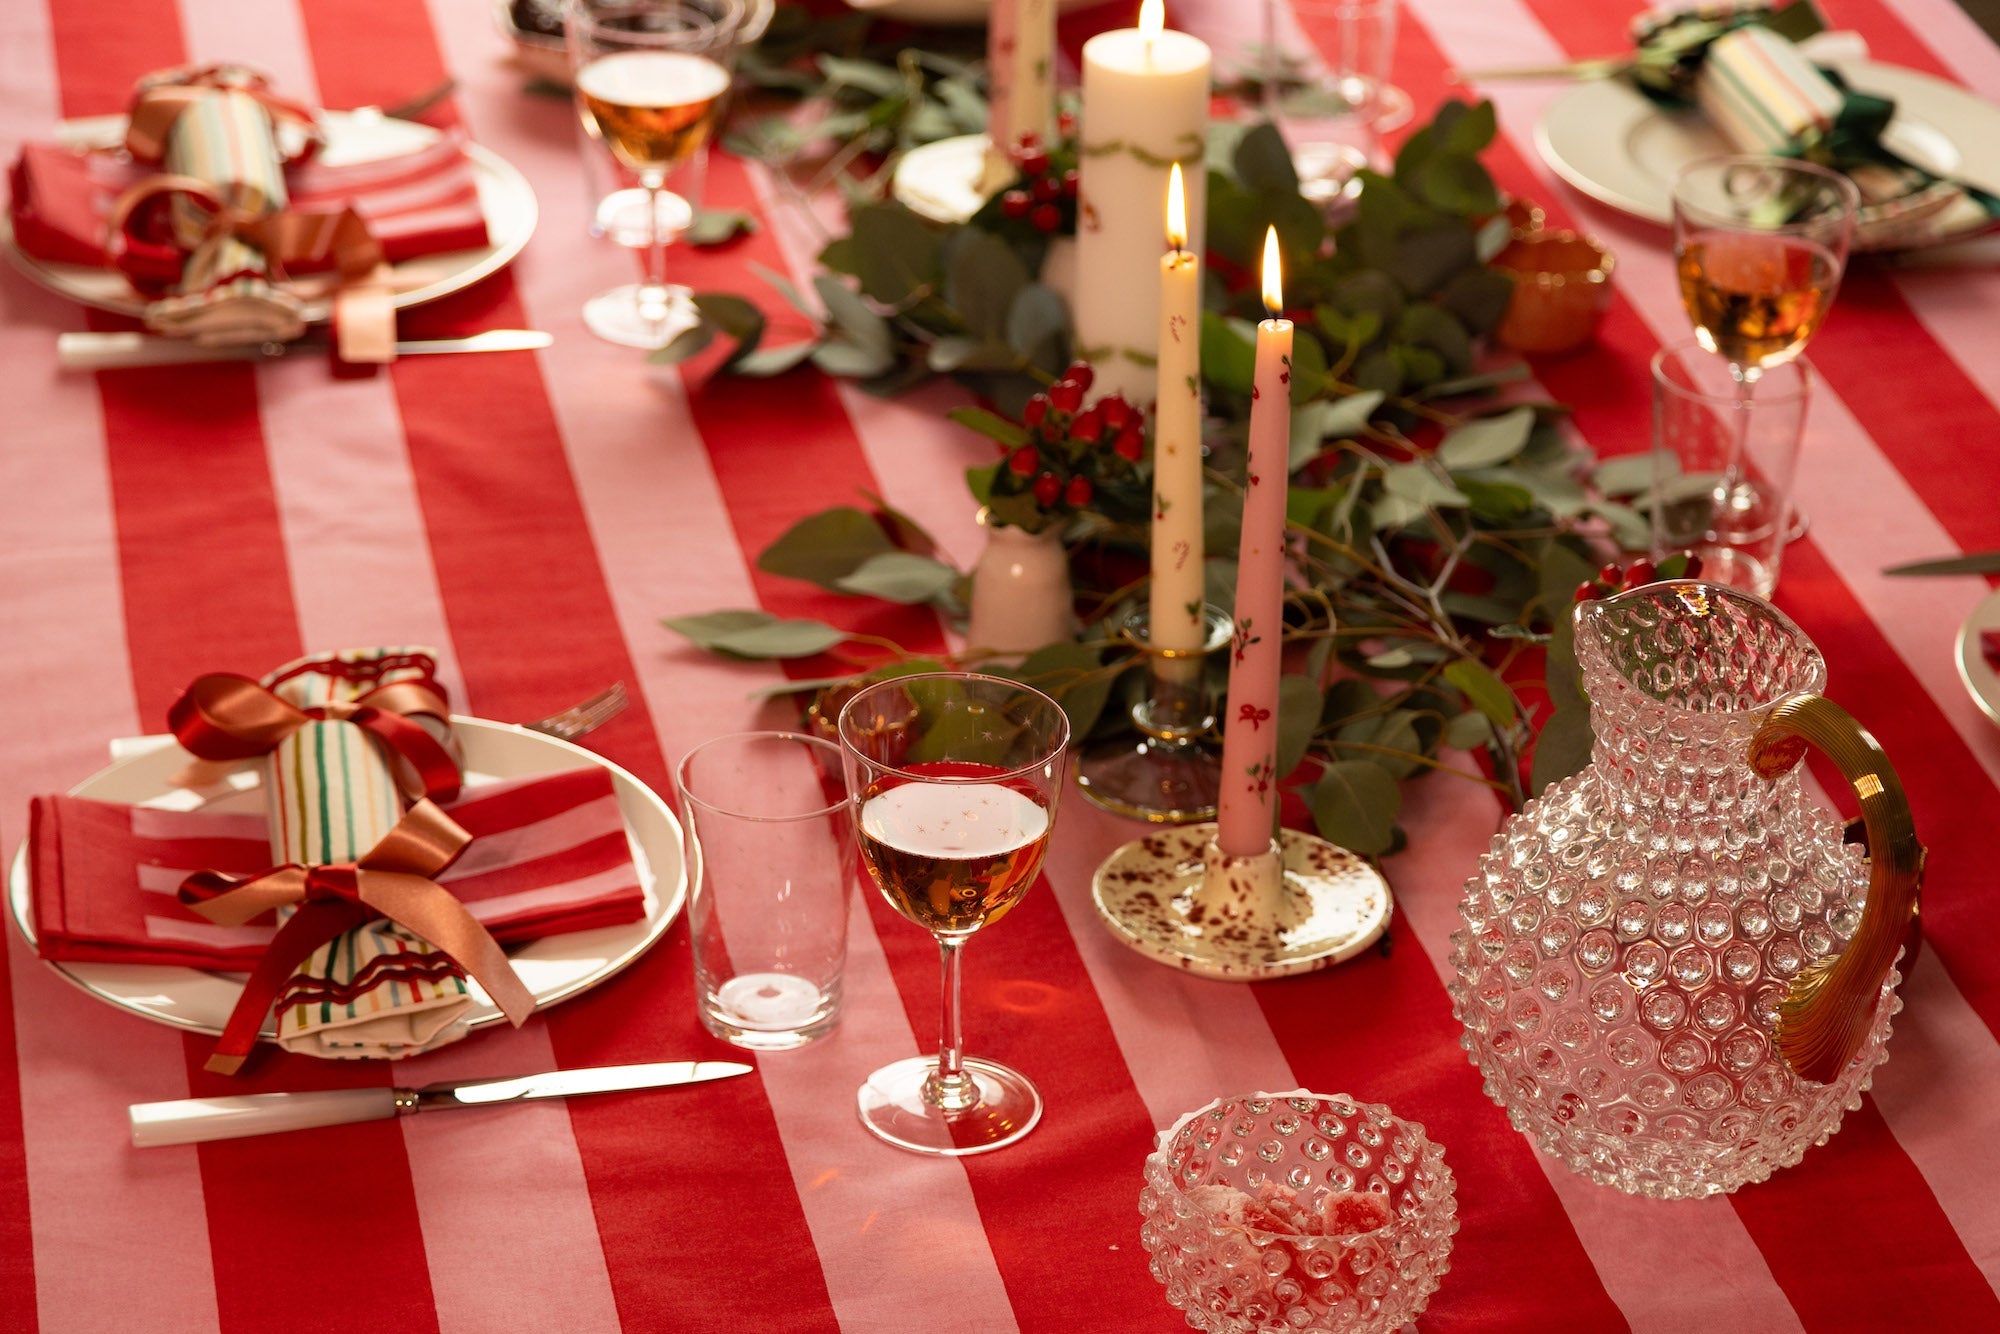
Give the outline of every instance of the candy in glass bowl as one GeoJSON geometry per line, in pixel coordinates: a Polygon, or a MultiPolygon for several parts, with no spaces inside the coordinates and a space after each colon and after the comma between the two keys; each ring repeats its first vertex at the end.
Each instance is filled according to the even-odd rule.
{"type": "Polygon", "coordinates": [[[1448,1268],[1457,1222],[1453,1175],[1421,1125],[1395,1117],[1388,1108],[1347,1097],[1295,1091],[1220,1098],[1165,1130],[1147,1164],[1140,1199],[1141,1239],[1170,1304],[1184,1311],[1188,1325],[1215,1334],[1314,1331],[1343,1334],[1393,1330],[1422,1313],[1448,1268]]]}

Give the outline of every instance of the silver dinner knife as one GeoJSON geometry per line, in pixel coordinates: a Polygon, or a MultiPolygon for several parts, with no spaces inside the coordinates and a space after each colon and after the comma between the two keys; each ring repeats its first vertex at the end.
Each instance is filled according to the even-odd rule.
{"type": "Polygon", "coordinates": [[[395,1117],[429,1110],[491,1106],[506,1103],[699,1083],[751,1073],[751,1065],[727,1061],[681,1061],[675,1062],[584,1068],[517,1077],[438,1083],[419,1088],[366,1088],[231,1096],[136,1104],[130,1107],[131,1136],[136,1148],[243,1137],[395,1117]]]}
{"type": "MultiPolygon", "coordinates": [[[[65,370],[91,370],[195,363],[264,360],[304,351],[324,352],[331,347],[331,340],[323,335],[310,335],[293,341],[204,346],[191,340],[132,332],[65,332],[57,335],[58,363],[65,370]]],[[[494,330],[464,337],[430,340],[398,341],[394,346],[397,355],[413,355],[533,350],[551,346],[554,337],[547,332],[531,330],[494,330]]]]}
{"type": "Polygon", "coordinates": [[[1926,576],[1979,575],[2000,573],[2000,551],[1987,551],[1906,563],[1884,569],[1883,574],[1890,576],[1926,576]]]}

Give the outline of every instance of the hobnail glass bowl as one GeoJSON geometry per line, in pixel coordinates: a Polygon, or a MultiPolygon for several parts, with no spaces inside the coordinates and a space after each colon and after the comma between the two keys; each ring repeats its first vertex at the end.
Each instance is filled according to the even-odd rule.
{"type": "Polygon", "coordinates": [[[1446,1273],[1457,1225],[1453,1175],[1420,1124],[1396,1118],[1385,1106],[1302,1091],[1226,1097],[1184,1117],[1160,1136],[1158,1149],[1148,1157],[1140,1200],[1142,1242],[1171,1305],[1184,1311],[1188,1325],[1213,1334],[1346,1334],[1393,1330],[1421,1313],[1446,1273]],[[1372,1192],[1386,1198],[1390,1220],[1372,1231],[1328,1236],[1265,1230],[1211,1211],[1200,1202],[1213,1186],[1233,1187],[1249,1196],[1295,1194],[1297,1204],[1312,1214],[1335,1192],[1372,1192]]]}

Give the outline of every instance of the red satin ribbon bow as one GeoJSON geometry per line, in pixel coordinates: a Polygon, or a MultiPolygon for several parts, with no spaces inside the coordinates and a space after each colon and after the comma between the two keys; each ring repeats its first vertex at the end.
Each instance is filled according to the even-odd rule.
{"type": "Polygon", "coordinates": [[[210,182],[182,175],[159,174],[134,184],[117,197],[106,220],[106,248],[114,264],[142,290],[152,291],[177,282],[189,291],[206,290],[238,275],[221,271],[220,258],[224,242],[238,238],[264,255],[272,281],[289,281],[297,272],[333,270],[344,283],[359,283],[371,277],[386,262],[384,250],[352,207],[324,214],[290,209],[262,213],[237,206],[210,182]],[[155,217],[154,205],[177,196],[195,200],[205,208],[201,222],[187,231],[155,217]],[[182,256],[182,266],[169,272],[162,268],[159,254],[163,243],[182,256]]]}
{"type": "Polygon", "coordinates": [[[383,685],[356,700],[301,709],[253,679],[232,673],[211,673],[196,679],[169,708],[169,726],[184,748],[204,760],[233,761],[270,753],[287,737],[312,721],[348,721],[367,730],[387,747],[392,758],[404,761],[398,776],[409,795],[448,800],[457,794],[461,781],[459,766],[450,753],[414,718],[421,715],[449,721],[448,707],[434,683],[403,681],[383,685]]]}
{"type": "Polygon", "coordinates": [[[514,1025],[519,1026],[535,1009],[534,997],[519,980],[497,942],[434,877],[453,862],[473,837],[433,803],[420,800],[377,845],[356,862],[325,865],[284,864],[247,878],[203,870],[187,877],[179,891],[181,901],[212,922],[237,926],[277,906],[298,905],[253,970],[205,1068],[222,1075],[236,1074],[256,1041],[258,1029],[286,980],[314,951],[348,931],[378,917],[397,923],[438,947],[475,980],[514,1025]]]}
{"type": "Polygon", "coordinates": [[[311,108],[270,93],[266,76],[239,66],[215,65],[163,71],[142,81],[129,112],[126,147],[137,161],[158,162],[164,155],[169,133],[181,113],[214,90],[242,92],[262,105],[275,122],[297,124],[304,132],[303,148],[289,160],[301,162],[315,155],[324,144],[324,132],[311,108]]]}

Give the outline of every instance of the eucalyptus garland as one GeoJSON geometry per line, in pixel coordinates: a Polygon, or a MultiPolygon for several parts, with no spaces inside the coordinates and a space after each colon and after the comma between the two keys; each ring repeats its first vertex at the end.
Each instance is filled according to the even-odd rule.
{"type": "MultiPolygon", "coordinates": [[[[1449,102],[1401,148],[1390,174],[1362,173],[1350,216],[1335,227],[1301,194],[1287,151],[1272,127],[1218,126],[1208,146],[1208,280],[1201,338],[1208,455],[1205,502],[1207,600],[1232,605],[1258,300],[1250,279],[1266,227],[1279,230],[1289,312],[1296,324],[1289,521],[1292,538],[1279,718],[1279,765],[1324,836],[1366,855],[1399,848],[1402,783],[1438,769],[1490,786],[1513,805],[1586,761],[1590,736],[1566,629],[1573,598],[1611,552],[1645,546],[1644,521],[1544,404],[1495,405],[1490,391],[1522,370],[1481,359],[1482,338],[1504,314],[1511,284],[1487,262],[1510,237],[1501,199],[1479,158],[1495,134],[1492,107],[1449,102]]],[[[764,312],[743,293],[701,293],[702,326],[663,357],[677,359],[721,335],[734,340],[725,373],[776,375],[806,362],[888,394],[938,374],[961,379],[984,403],[953,416],[996,441],[996,464],[968,478],[974,497],[992,499],[996,478],[1030,494],[1041,474],[1005,471],[1038,429],[1030,400],[1075,379],[1073,341],[1062,297],[1039,276],[1052,236],[992,204],[964,226],[939,226],[886,199],[852,205],[849,232],[827,244],[810,298],[774,274],[765,280],[819,332],[782,348],[764,346],[764,312]]],[[[1062,702],[1080,739],[1124,731],[1146,675],[1112,628],[1144,594],[1145,512],[1109,498],[1149,487],[1150,462],[1122,456],[1091,462],[1089,448],[1115,449],[1121,430],[1061,439],[1062,476],[1093,479],[1002,520],[1036,527],[1045,511],[1061,521],[1086,626],[1079,641],[1046,646],[1017,663],[979,663],[1039,685],[1062,702]]],[[[964,614],[965,578],[910,518],[871,498],[802,519],[759,557],[760,568],[839,592],[964,614]]],[[[868,662],[867,669],[789,685],[803,692],[845,689],[855,675],[919,671],[933,661],[824,623],[735,609],[665,622],[698,645],[727,656],[868,662]]],[[[1219,663],[1209,683],[1219,702],[1228,685],[1219,663]]]]}

